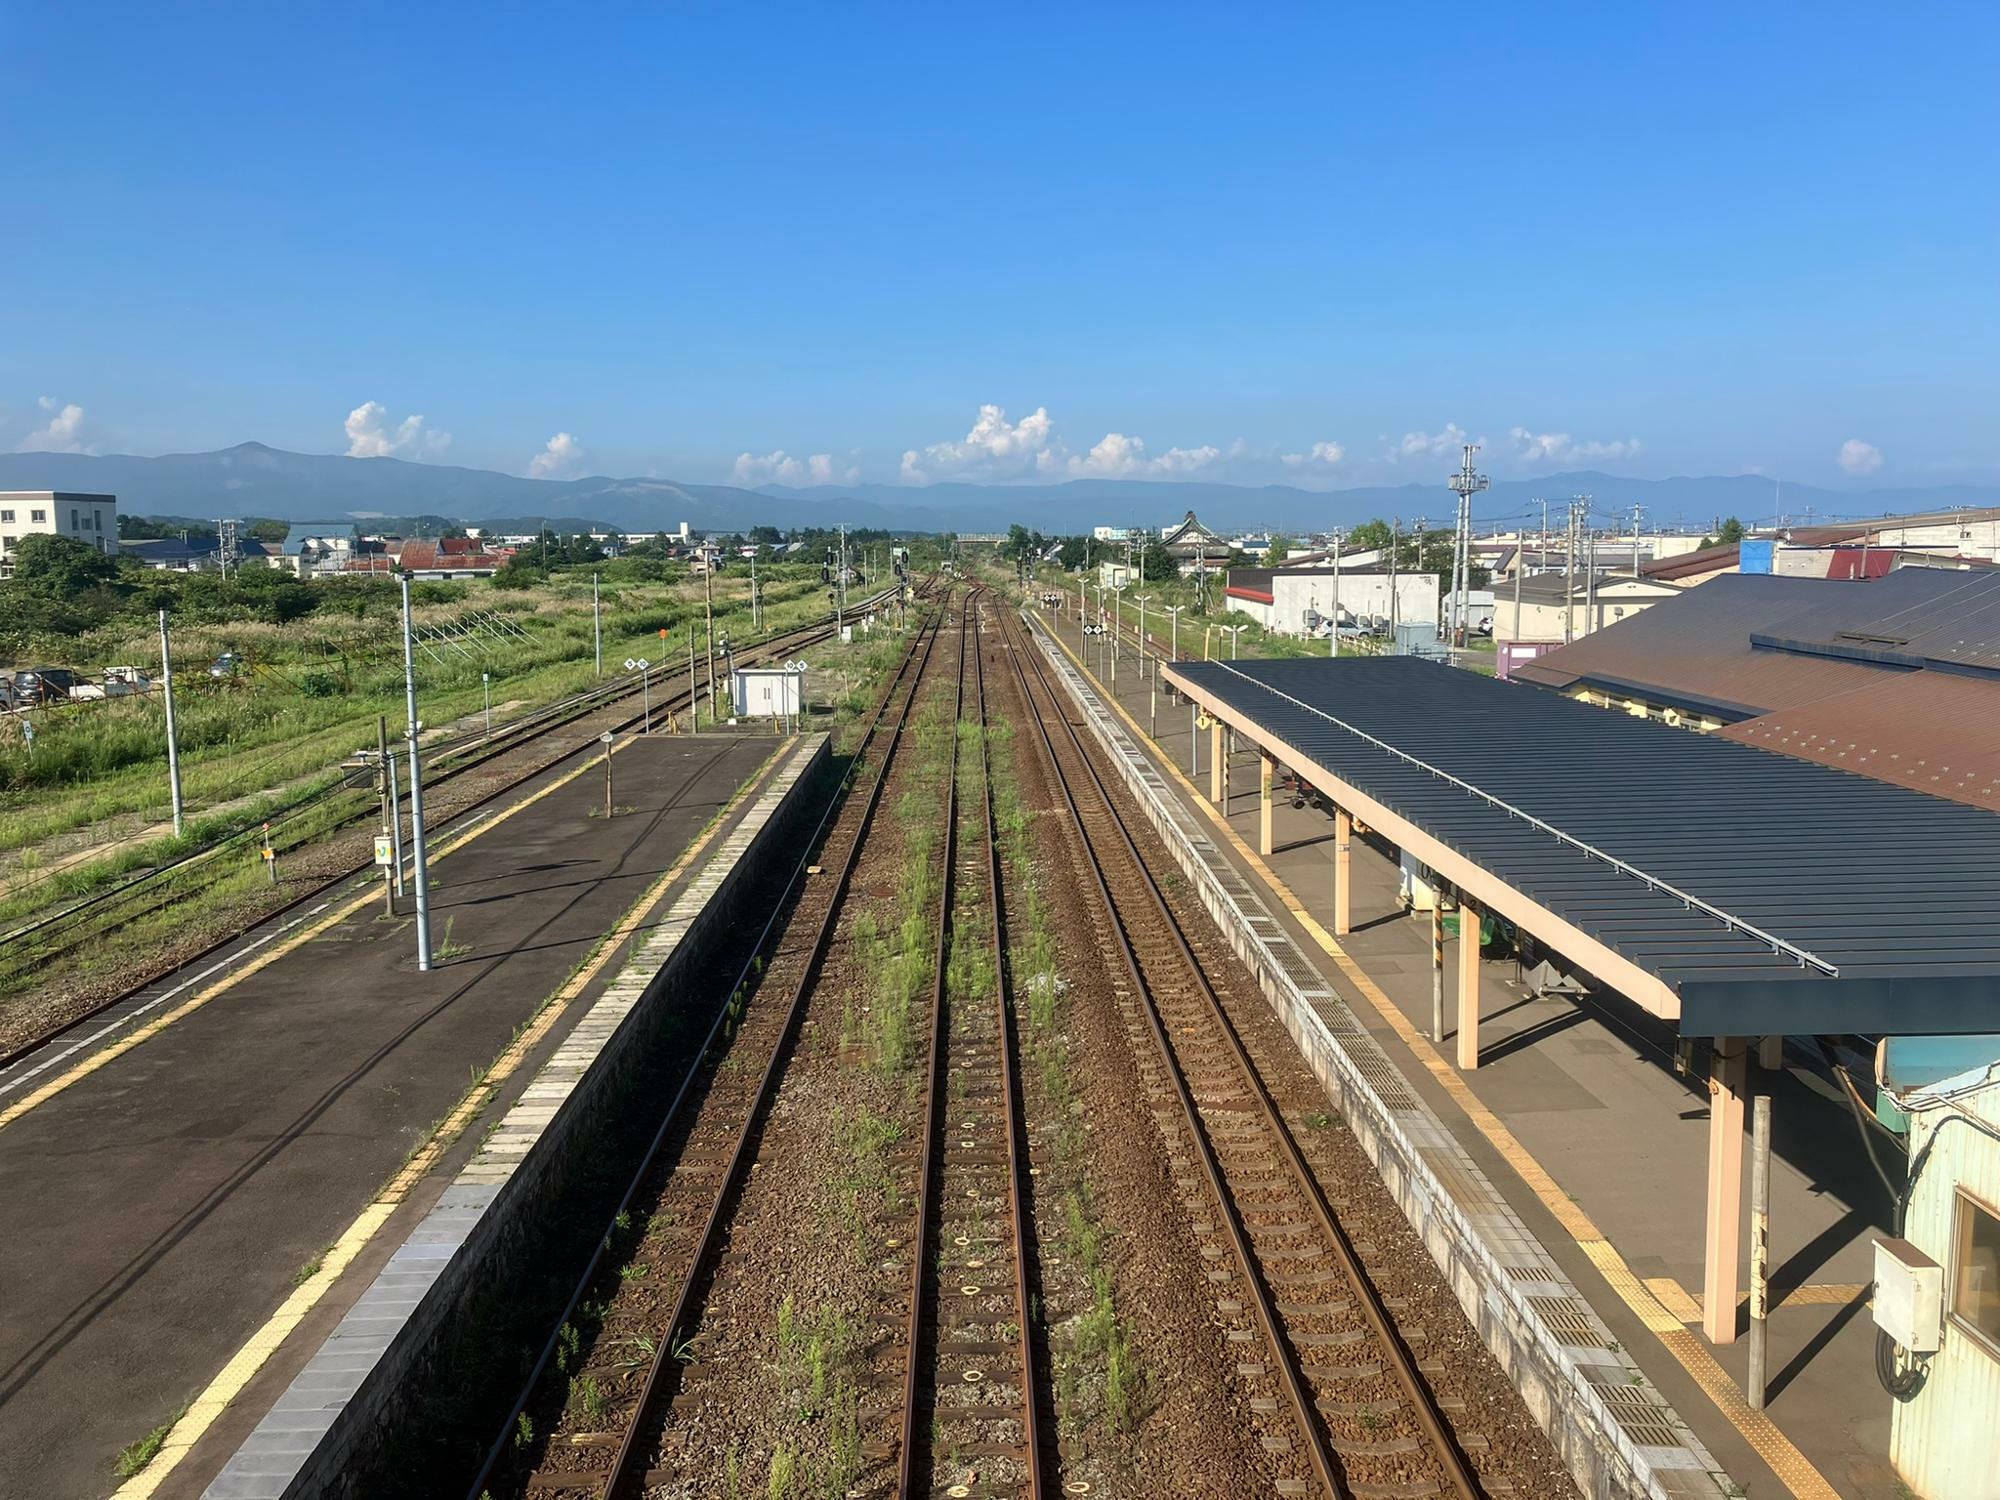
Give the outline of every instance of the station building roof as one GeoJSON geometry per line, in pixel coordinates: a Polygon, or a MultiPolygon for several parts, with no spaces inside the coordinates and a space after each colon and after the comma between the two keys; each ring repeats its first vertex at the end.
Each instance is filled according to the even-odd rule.
{"type": "Polygon", "coordinates": [[[1169,678],[1475,897],[1693,1035],[2000,1031],[2000,814],[1720,737],[1704,736],[1412,658],[1357,658],[1175,664],[1169,678]]]}

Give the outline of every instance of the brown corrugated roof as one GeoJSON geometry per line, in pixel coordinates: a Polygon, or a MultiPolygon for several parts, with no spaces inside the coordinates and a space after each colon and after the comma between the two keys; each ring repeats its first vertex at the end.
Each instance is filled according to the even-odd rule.
{"type": "Polygon", "coordinates": [[[1974,679],[1957,673],[1925,670],[1890,674],[1878,672],[1867,686],[1728,726],[1719,732],[1731,739],[2000,812],[2000,683],[1974,679]]]}
{"type": "Polygon", "coordinates": [[[1665,581],[1725,570],[1737,566],[1740,560],[1740,543],[1724,543],[1669,557],[1661,558],[1642,563],[1640,572],[1648,578],[1665,581]]]}
{"type": "Polygon", "coordinates": [[[1882,586],[1878,583],[1835,583],[1827,580],[1766,575],[1724,574],[1512,669],[1512,675],[1539,686],[1565,689],[1579,684],[1599,686],[1733,720],[1812,702],[1881,680],[1888,668],[1849,661],[1752,648],[1750,634],[1830,602],[1829,590],[1858,595],[1882,586]]]}

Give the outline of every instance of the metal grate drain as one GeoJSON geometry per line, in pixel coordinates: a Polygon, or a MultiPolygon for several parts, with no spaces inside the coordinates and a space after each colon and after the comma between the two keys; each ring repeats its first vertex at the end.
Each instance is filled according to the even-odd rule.
{"type": "Polygon", "coordinates": [[[1638,1445],[1653,1447],[1678,1447],[1684,1444],[1684,1434],[1673,1422],[1672,1415],[1647,1388],[1635,1385],[1597,1385],[1596,1389],[1625,1433],[1638,1445]]]}
{"type": "Polygon", "coordinates": [[[1405,1084],[1401,1075],[1385,1057],[1367,1052],[1356,1052],[1351,1059],[1358,1070],[1375,1091],[1386,1108],[1395,1111],[1407,1111],[1415,1108],[1415,1100],[1405,1084]]]}
{"type": "Polygon", "coordinates": [[[1560,1342],[1571,1347],[1605,1348],[1605,1340],[1590,1316],[1587,1306],[1576,1298],[1565,1296],[1538,1296],[1530,1294],[1527,1299],[1533,1309],[1560,1342]]]}

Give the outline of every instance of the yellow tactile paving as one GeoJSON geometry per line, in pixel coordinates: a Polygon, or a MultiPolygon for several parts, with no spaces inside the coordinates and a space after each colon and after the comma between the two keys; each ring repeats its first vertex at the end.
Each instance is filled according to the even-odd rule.
{"type": "MultiPolygon", "coordinates": [[[[196,1011],[245,980],[381,899],[379,888],[353,898],[322,917],[124,1037],[94,1053],[0,1112],[0,1129],[8,1125],[196,1011]]],[[[432,863],[460,849],[601,763],[594,756],[518,803],[504,809],[429,852],[432,863]]],[[[637,741],[629,739],[612,747],[612,754],[620,753],[637,741]]]]}
{"type": "Polygon", "coordinates": [[[1378,987],[1178,767],[1092,673],[1073,649],[1051,630],[1055,643],[1093,683],[1138,741],[1149,747],[1157,764],[1178,783],[1297,922],[1334,961],[1346,979],[1397,1034],[1497,1152],[1536,1195],[1627,1306],[1682,1365],[1725,1418],[1799,1500],[1837,1500],[1838,1493],[1766,1415],[1749,1409],[1736,1386],[1700,1339],[1689,1333],[1678,1316],[1640,1280],[1594,1222],[1555,1182],[1499,1118],[1475,1096],[1453,1065],[1378,987]]]}
{"type": "MultiPolygon", "coordinates": [[[[439,1126],[422,1148],[397,1172],[326,1253],[317,1272],[293,1292],[264,1325],[257,1330],[190,1405],[146,1469],[119,1487],[112,1500],[139,1500],[152,1495],[385,1224],[390,1215],[472,1121],[628,938],[636,932],[665,894],[714,839],[735,807],[761,783],[782,754],[796,742],[787,738],[755,772],[689,848],[638,899],[588,961],[567,980],[439,1126]]],[[[555,790],[556,782],[536,796],[555,790]]],[[[597,764],[594,758],[578,771],[597,764]]]]}

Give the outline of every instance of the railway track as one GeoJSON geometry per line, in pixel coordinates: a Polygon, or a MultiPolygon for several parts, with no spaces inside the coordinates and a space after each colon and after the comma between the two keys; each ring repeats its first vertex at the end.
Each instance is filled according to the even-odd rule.
{"type": "MultiPolygon", "coordinates": [[[[925,1084],[923,1156],[919,1174],[918,1218],[896,1493],[904,1497],[969,1494],[975,1472],[983,1494],[1039,1499],[1050,1492],[1041,1424],[1048,1399],[1036,1350],[1037,1310],[1019,1066],[1013,1026],[998,840],[992,789],[981,595],[967,602],[963,633],[970,640],[976,735],[958,737],[959,771],[950,800],[945,907],[953,919],[941,929],[925,1084]],[[960,798],[968,758],[977,791],[960,798]],[[958,839],[961,820],[972,837],[958,839]]],[[[956,722],[964,723],[965,674],[961,670],[956,722]]]]}
{"type": "Polygon", "coordinates": [[[853,764],[869,763],[864,796],[829,807],[700,1048],[519,1397],[490,1445],[469,1496],[631,1496],[678,1478],[669,1451],[677,1415],[701,1401],[698,1369],[691,1383],[683,1362],[704,1302],[728,1247],[734,1208],[757,1161],[764,1130],[885,794],[949,609],[949,597],[916,637],[866,725],[853,764]],[[838,854],[806,865],[822,834],[838,854]],[[779,932],[780,919],[803,886],[804,894],[779,932]]]}
{"type": "Polygon", "coordinates": [[[1123,980],[1121,1003],[1129,1005],[1160,1132],[1196,1215],[1206,1269],[1228,1346],[1241,1351],[1236,1371],[1277,1493],[1405,1500],[1434,1495],[1478,1496],[1483,1492],[1394,1318],[1374,1284],[1144,858],[1118,803],[1074,725],[1070,708],[1022,623],[1008,615],[1009,657],[1069,829],[1082,886],[1096,897],[1092,918],[1123,980]]]}
{"type": "MultiPolygon", "coordinates": [[[[498,785],[459,805],[430,827],[433,840],[449,832],[452,825],[576,755],[594,752],[601,732],[623,733],[684,707],[712,687],[705,675],[691,685],[684,671],[678,678],[663,673],[650,687],[631,674],[529,714],[489,735],[473,734],[426,749],[426,794],[492,768],[504,758],[553,739],[552,751],[510,771],[498,785]],[[631,702],[652,691],[650,706],[631,711],[631,702]]],[[[0,978],[11,967],[28,964],[41,971],[84,947],[114,938],[118,932],[187,898],[187,891],[168,878],[246,841],[253,833],[245,830],[212,848],[142,873],[126,883],[0,937],[0,978]]],[[[210,970],[229,948],[270,928],[286,926],[345,884],[372,873],[371,863],[348,863],[276,907],[259,911],[252,921],[80,1008],[0,1053],[0,1071],[95,1017],[177,977],[210,970]]],[[[831,620],[820,620],[766,641],[741,655],[744,661],[784,658],[834,635],[831,620]]],[[[321,796],[369,787],[345,825],[376,817],[372,770],[335,785],[321,796]]]]}

